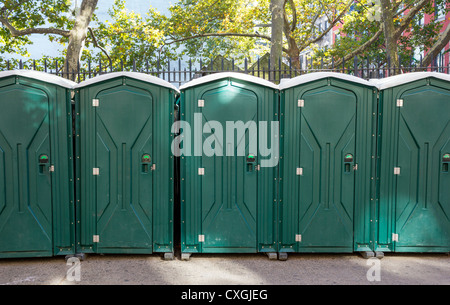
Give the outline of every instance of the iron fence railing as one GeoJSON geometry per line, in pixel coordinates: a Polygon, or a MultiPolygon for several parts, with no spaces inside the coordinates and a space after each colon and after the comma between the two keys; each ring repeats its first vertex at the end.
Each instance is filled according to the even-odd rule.
{"type": "Polygon", "coordinates": [[[246,59],[237,61],[219,56],[204,63],[204,60],[179,60],[162,63],[158,61],[154,62],[147,61],[126,63],[122,61],[115,63],[101,61],[97,63],[91,62],[79,63],[77,69],[69,71],[65,68],[64,63],[57,60],[16,60],[12,59],[4,60],[0,70],[10,70],[25,69],[41,71],[72,79],[80,82],[96,76],[113,72],[127,71],[140,72],[155,76],[178,86],[198,77],[220,72],[239,72],[266,79],[277,84],[282,78],[291,78],[313,72],[336,72],[350,74],[365,79],[371,79],[384,78],[396,74],[423,71],[432,71],[450,74],[450,64],[446,64],[443,60],[434,60],[432,64],[426,67],[422,66],[421,60],[415,60],[411,58],[408,62],[401,62],[399,67],[392,67],[389,62],[356,57],[351,61],[317,58],[307,58],[300,61],[294,61],[290,58],[279,59],[278,68],[270,68],[271,64],[269,58],[259,58],[253,61],[246,59]]]}

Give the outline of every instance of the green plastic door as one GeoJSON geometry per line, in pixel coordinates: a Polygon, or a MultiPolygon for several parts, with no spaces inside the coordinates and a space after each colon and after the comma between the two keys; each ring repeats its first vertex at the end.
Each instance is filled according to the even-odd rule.
{"type": "Polygon", "coordinates": [[[300,187],[298,202],[299,206],[299,231],[301,238],[299,245],[299,251],[351,251],[353,246],[353,222],[356,156],[355,157],[356,119],[357,100],[354,94],[339,88],[321,88],[306,92],[301,98],[305,102],[300,111],[300,142],[297,173],[300,187]]]}
{"type": "Polygon", "coordinates": [[[450,159],[446,159],[446,155],[450,153],[450,91],[430,86],[405,92],[401,97],[404,101],[403,106],[399,108],[399,123],[398,140],[397,163],[400,168],[396,186],[395,229],[398,236],[398,241],[395,245],[395,251],[406,251],[431,248],[439,250],[439,247],[447,251],[450,244],[450,173],[448,167],[450,159]]]}
{"type": "MultiPolygon", "coordinates": [[[[250,121],[257,124],[258,116],[258,100],[253,92],[228,85],[225,89],[215,89],[204,94],[202,98],[205,102],[202,112],[204,122],[219,121],[223,127],[223,140],[221,150],[225,156],[203,156],[202,161],[204,172],[202,179],[202,234],[204,235],[203,252],[225,252],[230,251],[257,252],[257,180],[256,159],[251,159],[252,155],[256,156],[257,152],[249,151],[250,138],[257,140],[257,133],[251,133],[249,128],[243,133],[234,132],[234,141],[227,142],[225,134],[226,128],[226,122],[239,122],[246,123],[250,121]],[[238,156],[238,146],[245,144],[245,156],[238,156]]],[[[215,145],[221,145],[216,140],[215,145]]],[[[204,140],[210,135],[206,134],[204,140]]]]}
{"type": "Polygon", "coordinates": [[[107,89],[99,93],[96,98],[100,101],[100,106],[96,107],[95,124],[96,162],[99,173],[96,184],[96,221],[99,240],[97,244],[97,252],[107,252],[132,249],[146,253],[152,253],[152,241],[153,172],[151,168],[154,164],[153,155],[153,99],[149,92],[128,85],[126,89],[118,88],[107,89]]]}
{"type": "Polygon", "coordinates": [[[44,91],[18,85],[11,85],[0,88],[0,212],[0,252],[31,253],[35,256],[52,256],[52,196],[51,175],[49,170],[51,159],[49,121],[49,99],[44,91]]]}

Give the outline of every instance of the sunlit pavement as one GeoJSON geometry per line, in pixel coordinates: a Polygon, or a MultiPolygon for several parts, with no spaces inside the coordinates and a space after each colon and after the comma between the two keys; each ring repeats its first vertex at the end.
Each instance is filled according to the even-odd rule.
{"type": "Polygon", "coordinates": [[[405,284],[450,285],[450,260],[448,254],[386,254],[379,262],[379,270],[373,270],[374,262],[363,258],[357,254],[326,254],[322,255],[302,254],[290,254],[287,261],[269,260],[264,254],[236,255],[216,254],[218,255],[193,255],[189,261],[182,261],[179,256],[171,261],[165,261],[158,255],[137,256],[99,255],[90,255],[78,265],[66,263],[64,257],[24,259],[0,259],[0,285],[73,285],[109,284],[182,285],[293,285],[311,284],[366,285],[382,284],[386,285],[405,284]],[[79,267],[76,271],[74,267],[79,267]]]}

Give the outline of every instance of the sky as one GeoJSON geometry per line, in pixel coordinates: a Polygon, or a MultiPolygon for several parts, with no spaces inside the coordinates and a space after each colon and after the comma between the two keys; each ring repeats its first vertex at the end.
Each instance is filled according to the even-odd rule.
{"type": "MultiPolygon", "coordinates": [[[[36,35],[38,34],[30,36],[32,37],[33,45],[29,46],[28,49],[32,59],[39,59],[44,55],[53,56],[57,56],[61,54],[61,46],[56,43],[51,43],[45,35],[36,35]]],[[[147,12],[150,6],[154,7],[160,12],[164,14],[168,14],[168,9],[171,3],[175,3],[176,0],[171,1],[163,0],[127,0],[126,5],[127,9],[143,15],[147,12]]],[[[99,0],[96,14],[101,22],[109,19],[108,11],[112,6],[115,0],[99,0]]],[[[13,54],[9,54],[9,57],[20,59],[13,54]]],[[[72,0],[73,4],[77,1],[80,4],[82,0],[72,0]]]]}

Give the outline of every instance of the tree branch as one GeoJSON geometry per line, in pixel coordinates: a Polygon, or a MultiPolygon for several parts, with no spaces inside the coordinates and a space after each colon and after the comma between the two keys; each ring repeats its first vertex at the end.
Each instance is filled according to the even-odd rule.
{"type": "Polygon", "coordinates": [[[93,40],[93,42],[94,46],[100,49],[107,57],[110,62],[112,62],[111,58],[106,50],[98,44],[97,40],[91,27],[88,27],[88,29],[93,40]]]}
{"type": "MultiPolygon", "coordinates": [[[[378,39],[383,32],[383,27],[381,27],[374,35],[372,38],[367,41],[362,45],[350,53],[343,57],[345,58],[342,58],[346,61],[351,60],[355,56],[363,52],[378,39]]],[[[344,60],[340,59],[335,62],[335,65],[339,66],[343,61],[344,60]]]]}
{"type": "Polygon", "coordinates": [[[288,0],[289,3],[293,12],[293,18],[290,30],[292,32],[294,31],[297,25],[297,13],[294,1],[292,0],[288,0]]]}
{"type": "Polygon", "coordinates": [[[31,28],[23,30],[18,30],[12,25],[9,22],[6,18],[2,17],[0,17],[0,21],[10,32],[13,38],[14,37],[23,36],[33,34],[52,34],[59,35],[65,37],[69,37],[70,35],[70,31],[52,28],[31,28]]]}
{"type": "Polygon", "coordinates": [[[400,25],[397,29],[394,34],[394,39],[398,40],[404,31],[408,28],[409,24],[419,11],[423,9],[427,3],[431,0],[420,0],[420,2],[418,2],[418,4],[411,8],[407,15],[405,17],[402,21],[400,25]]]}
{"type": "Polygon", "coordinates": [[[347,10],[349,9],[353,2],[353,0],[349,0],[346,6],[342,11],[330,24],[326,30],[322,32],[319,36],[312,40],[308,42],[300,48],[300,52],[305,49],[312,44],[317,42],[321,40],[324,36],[328,34],[329,30],[330,32],[339,20],[340,21],[342,17],[346,14],[347,10]]]}
{"type": "Polygon", "coordinates": [[[228,37],[233,36],[238,37],[242,37],[259,38],[271,41],[271,37],[269,36],[264,35],[260,34],[255,34],[235,33],[207,33],[203,34],[200,34],[178,39],[168,42],[164,44],[167,45],[192,39],[208,37],[228,37]]]}
{"type": "Polygon", "coordinates": [[[429,66],[434,58],[436,58],[436,57],[447,44],[450,40],[450,23],[445,30],[445,31],[440,34],[438,38],[436,43],[429,49],[427,55],[423,58],[422,62],[422,66],[425,67],[429,66]]]}
{"type": "MultiPolygon", "coordinates": [[[[269,36],[258,34],[233,33],[206,33],[204,34],[200,34],[182,38],[167,42],[160,48],[160,52],[166,45],[169,45],[174,43],[181,42],[192,39],[211,37],[240,37],[259,38],[264,39],[270,41],[271,41],[271,37],[269,36]]],[[[283,48],[283,52],[287,52],[287,49],[283,48]]]]}

